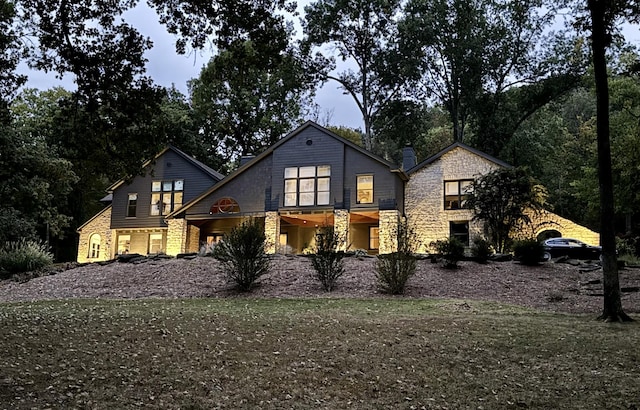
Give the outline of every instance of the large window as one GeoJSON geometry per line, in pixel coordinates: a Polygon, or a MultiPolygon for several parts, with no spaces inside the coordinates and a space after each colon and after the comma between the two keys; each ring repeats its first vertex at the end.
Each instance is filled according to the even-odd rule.
{"type": "Polygon", "coordinates": [[[374,250],[375,250],[379,249],[379,227],[377,226],[373,226],[369,227],[369,249],[374,250]]]}
{"type": "Polygon", "coordinates": [[[137,194],[135,193],[131,193],[129,194],[128,194],[127,217],[136,217],[137,205],[137,194]]]}
{"type": "Polygon", "coordinates": [[[357,204],[373,204],[373,175],[357,175],[357,204]]]}
{"type": "Polygon", "coordinates": [[[284,206],[303,206],[326,205],[330,204],[330,176],[331,170],[329,165],[324,165],[320,166],[296,167],[285,168],[284,206]]]}
{"type": "Polygon", "coordinates": [[[152,181],[151,210],[150,214],[153,216],[166,215],[182,206],[183,200],[183,180],[178,180],[174,181],[152,181]]]}
{"type": "Polygon", "coordinates": [[[118,235],[118,254],[122,255],[123,254],[128,254],[130,251],[131,242],[131,238],[130,235],[118,235]]]}
{"type": "Polygon", "coordinates": [[[459,180],[457,181],[445,181],[445,185],[444,208],[448,210],[466,208],[466,202],[471,188],[472,180],[459,180]]]}
{"type": "Polygon", "coordinates": [[[149,234],[149,248],[148,253],[151,254],[156,254],[162,252],[162,233],[151,233],[153,234],[149,234]]]}

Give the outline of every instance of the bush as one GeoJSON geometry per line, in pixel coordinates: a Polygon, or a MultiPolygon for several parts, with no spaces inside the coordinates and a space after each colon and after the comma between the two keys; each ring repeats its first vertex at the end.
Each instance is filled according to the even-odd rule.
{"type": "Polygon", "coordinates": [[[416,268],[416,258],[414,254],[417,243],[415,232],[405,221],[398,221],[397,227],[396,231],[391,234],[397,245],[397,251],[393,253],[379,255],[375,266],[376,270],[376,276],[378,288],[383,292],[393,294],[402,294],[409,278],[414,275],[416,268]]]}
{"type": "Polygon", "coordinates": [[[232,229],[230,233],[224,235],[223,240],[218,243],[213,249],[212,256],[222,262],[225,266],[228,281],[235,284],[237,289],[241,291],[250,291],[257,279],[268,271],[270,263],[269,257],[265,253],[265,243],[266,239],[263,227],[258,221],[252,219],[232,229]]]}
{"type": "Polygon", "coordinates": [[[458,267],[458,263],[464,256],[464,246],[462,242],[453,237],[448,239],[435,241],[430,244],[435,249],[436,253],[442,257],[444,267],[450,269],[454,269],[458,267]]]}
{"type": "Polygon", "coordinates": [[[490,242],[482,238],[476,238],[472,247],[471,248],[471,253],[477,262],[486,263],[488,259],[493,253],[492,244],[491,246],[490,242]]]}
{"type": "Polygon", "coordinates": [[[521,264],[533,266],[538,264],[543,259],[544,253],[544,248],[543,244],[539,242],[535,239],[526,239],[524,240],[516,241],[513,246],[514,256],[521,264]]]}
{"type": "Polygon", "coordinates": [[[625,239],[616,237],[616,250],[619,256],[626,255],[635,256],[636,250],[636,239],[634,238],[625,239]]]}
{"type": "Polygon", "coordinates": [[[47,249],[46,245],[33,241],[21,240],[14,242],[8,242],[0,247],[0,278],[5,279],[16,273],[20,273],[34,271],[53,264],[53,255],[47,249]]]}
{"type": "Polygon", "coordinates": [[[343,259],[345,255],[344,252],[338,250],[339,245],[343,242],[340,237],[335,231],[333,226],[321,226],[315,236],[315,253],[311,255],[311,260],[315,273],[315,278],[319,280],[322,286],[325,291],[332,291],[335,287],[337,281],[344,273],[343,259]]]}

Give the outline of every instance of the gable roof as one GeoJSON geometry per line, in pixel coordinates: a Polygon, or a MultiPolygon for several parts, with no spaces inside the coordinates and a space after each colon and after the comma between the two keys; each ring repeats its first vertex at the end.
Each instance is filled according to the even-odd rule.
{"type": "Polygon", "coordinates": [[[224,179],[184,205],[166,216],[170,218],[185,211],[205,197],[209,195],[236,178],[255,164],[273,153],[273,151],[305,130],[311,127],[316,129],[374,160],[390,168],[390,172],[397,173],[405,182],[408,178],[404,171],[400,170],[396,165],[378,156],[350,141],[336,134],[314,122],[309,120],[304,123],[264,151],[242,165],[224,179]]]}
{"type": "Polygon", "coordinates": [[[460,142],[455,142],[441,151],[434,155],[424,160],[415,166],[406,171],[408,175],[409,174],[415,173],[424,167],[434,162],[439,159],[444,155],[454,150],[454,149],[459,148],[466,150],[483,158],[500,166],[507,168],[512,168],[511,165],[501,160],[496,158],[476,149],[465,144],[460,142]]]}
{"type": "MultiPolygon", "coordinates": [[[[168,145],[164,149],[154,156],[154,158],[143,163],[141,169],[146,168],[167,152],[171,151],[175,153],[182,158],[204,172],[206,174],[219,181],[223,179],[225,176],[185,153],[172,145],[168,145]]],[[[126,182],[126,178],[122,178],[110,186],[106,190],[107,192],[111,192],[126,182]]]]}
{"type": "Polygon", "coordinates": [[[80,233],[83,228],[93,221],[104,213],[112,208],[112,204],[110,204],[101,210],[88,220],[77,228],[76,232],[80,233]]]}

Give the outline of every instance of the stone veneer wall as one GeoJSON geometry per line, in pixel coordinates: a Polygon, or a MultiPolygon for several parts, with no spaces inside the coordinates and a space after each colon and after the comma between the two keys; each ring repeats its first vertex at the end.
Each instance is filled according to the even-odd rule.
{"type": "Polygon", "coordinates": [[[265,250],[266,254],[275,254],[278,250],[280,230],[280,218],[277,211],[269,211],[265,213],[265,217],[264,230],[266,239],[265,250]]]}
{"type": "Polygon", "coordinates": [[[340,251],[346,251],[349,244],[349,230],[350,214],[348,210],[340,209],[335,209],[334,212],[334,233],[337,234],[340,239],[340,244],[337,250],[340,251]]]}
{"type": "Polygon", "coordinates": [[[405,196],[405,206],[408,222],[415,230],[419,244],[418,253],[430,253],[430,242],[438,240],[449,238],[450,234],[449,223],[453,221],[458,222],[469,221],[470,244],[474,237],[481,235],[482,231],[482,225],[472,221],[473,215],[472,210],[444,210],[444,181],[453,180],[474,179],[500,167],[498,165],[462,148],[456,148],[411,175],[406,187],[405,196]]]}
{"type": "Polygon", "coordinates": [[[112,249],[112,230],[110,229],[111,221],[111,205],[102,211],[87,224],[82,229],[79,234],[79,238],[77,262],[82,263],[104,261],[109,260],[113,258],[112,249]],[[101,239],[100,246],[100,251],[99,258],[89,258],[89,243],[90,239],[93,234],[99,234],[101,239]]]}
{"type": "Polygon", "coordinates": [[[199,252],[200,248],[200,230],[197,226],[193,225],[188,225],[188,243],[187,247],[186,252],[199,252]]]}
{"type": "Polygon", "coordinates": [[[188,226],[186,219],[179,219],[177,218],[168,220],[166,251],[167,255],[175,256],[186,251],[188,226]]]}
{"type": "Polygon", "coordinates": [[[398,224],[400,220],[400,213],[396,210],[384,210],[379,212],[379,254],[385,254],[395,252],[397,249],[397,239],[396,235],[398,224]]]}
{"type": "Polygon", "coordinates": [[[531,237],[536,238],[541,233],[545,231],[554,230],[560,232],[561,236],[580,240],[588,244],[596,246],[600,244],[600,234],[560,216],[548,211],[542,211],[537,213],[529,212],[529,216],[531,220],[529,226],[518,231],[514,236],[517,240],[531,237]]]}

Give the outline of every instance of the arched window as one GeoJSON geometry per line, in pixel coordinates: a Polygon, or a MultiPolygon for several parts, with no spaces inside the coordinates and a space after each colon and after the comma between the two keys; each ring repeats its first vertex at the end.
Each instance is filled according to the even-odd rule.
{"type": "Polygon", "coordinates": [[[211,206],[210,210],[210,214],[234,214],[240,212],[240,208],[237,202],[233,199],[229,197],[225,197],[218,200],[211,206]]]}
{"type": "Polygon", "coordinates": [[[100,250],[101,238],[99,234],[92,234],[89,241],[89,253],[88,257],[92,259],[99,258],[100,256],[100,250]]]}

